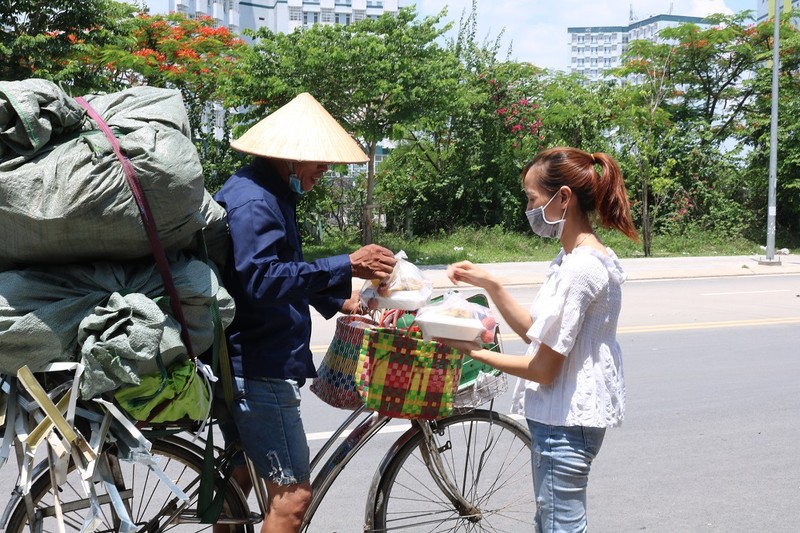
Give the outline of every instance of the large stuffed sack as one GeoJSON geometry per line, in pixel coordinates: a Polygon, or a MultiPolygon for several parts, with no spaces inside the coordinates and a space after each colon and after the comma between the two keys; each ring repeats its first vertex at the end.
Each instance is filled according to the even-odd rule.
{"type": "MultiPolygon", "coordinates": [[[[158,355],[164,365],[186,358],[188,353],[180,338],[180,326],[172,315],[158,270],[152,261],[125,264],[105,262],[57,267],[43,266],[0,273],[0,373],[13,374],[26,363],[34,372],[55,361],[80,361],[86,366],[80,388],[82,397],[90,398],[127,384],[138,384],[140,376],[158,373],[158,355]]],[[[212,305],[217,305],[224,326],[232,321],[235,308],[231,297],[220,284],[217,273],[204,262],[190,259],[177,259],[170,264],[195,355],[211,348],[214,332],[212,305]]]]}
{"type": "Polygon", "coordinates": [[[66,132],[73,132],[79,130],[83,121],[84,111],[77,103],[53,83],[42,79],[33,79],[17,82],[0,82],[0,158],[4,159],[18,155],[28,156],[36,153],[46,146],[52,138],[56,138],[66,132]]]}
{"type": "MultiPolygon", "coordinates": [[[[2,83],[7,99],[0,98],[0,131],[12,131],[16,134],[5,140],[0,168],[0,270],[38,264],[71,263],[101,260],[125,261],[150,256],[151,249],[138,207],[110,142],[91,120],[84,117],[80,131],[74,126],[75,105],[52,83],[53,96],[47,100],[41,80],[2,83]],[[27,95],[29,100],[48,104],[47,108],[18,104],[27,95]],[[43,131],[50,131],[49,141],[42,146],[43,131]],[[27,143],[21,133],[31,131],[31,136],[27,143]],[[19,124],[39,124],[37,128],[24,127],[19,124]],[[35,96],[24,91],[30,85],[35,96]],[[12,99],[9,87],[17,89],[12,99]]],[[[119,93],[87,96],[87,100],[115,131],[123,153],[129,158],[144,192],[163,246],[168,250],[178,250],[189,246],[195,233],[207,225],[201,210],[205,193],[202,166],[189,134],[189,123],[180,93],[173,90],[149,87],[135,87],[119,93]]]]}

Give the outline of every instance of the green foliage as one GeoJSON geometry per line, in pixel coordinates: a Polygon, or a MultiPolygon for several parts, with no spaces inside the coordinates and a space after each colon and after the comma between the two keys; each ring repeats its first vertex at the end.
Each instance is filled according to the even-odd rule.
{"type": "MultiPolygon", "coordinates": [[[[497,228],[461,228],[453,232],[409,239],[397,234],[384,234],[377,242],[395,251],[404,250],[412,262],[421,265],[444,265],[465,259],[478,263],[533,261],[550,261],[558,253],[560,245],[557,241],[540,238],[528,232],[509,231],[497,228]]],[[[691,228],[679,235],[654,235],[654,257],[690,256],[743,255],[762,253],[757,244],[741,237],[732,237],[695,228],[691,228]]],[[[304,249],[305,258],[309,260],[351,252],[360,245],[357,237],[340,234],[336,236],[327,236],[322,244],[305,244],[304,249]]],[[[597,233],[604,244],[613,249],[620,258],[643,257],[641,247],[618,232],[600,229],[597,233]]],[[[787,242],[781,242],[781,246],[792,246],[787,242]]]]}
{"type": "Polygon", "coordinates": [[[385,206],[390,229],[427,235],[465,225],[519,227],[522,200],[519,171],[523,163],[538,148],[539,104],[530,98],[532,78],[541,71],[532,65],[497,61],[498,44],[479,44],[475,38],[476,20],[474,6],[472,13],[462,20],[456,39],[448,44],[448,50],[458,61],[458,83],[445,106],[414,128],[406,131],[404,140],[383,165],[378,176],[378,187],[385,206]]]}
{"type": "MultiPolygon", "coordinates": [[[[22,0],[0,4],[0,79],[48,78],[75,94],[116,90],[136,83],[179,89],[184,97],[209,189],[214,192],[245,159],[226,142],[304,90],[312,93],[360,142],[372,159],[365,171],[337,168],[301,202],[299,216],[306,243],[313,247],[353,246],[367,237],[442,263],[462,258],[486,261],[552,257],[552,248],[527,233],[519,176],[520,167],[541,149],[562,145],[612,153],[622,165],[635,219],[644,239],[641,249],[611,233],[602,236],[622,256],[676,254],[699,243],[707,252],[744,250],[743,237],[761,243],[766,225],[771,91],[772,21],[750,22],[750,13],[712,16],[708,27],[686,24],[662,30],[661,42],[632,41],[617,75],[629,83],[589,82],[582,78],[499,58],[499,38],[477,41],[476,1],[461,18],[456,36],[443,44],[446,10],[434,17],[418,18],[413,8],[346,26],[317,24],[288,34],[254,33],[252,47],[208,18],[188,19],[181,15],[135,15],[143,7],[109,0],[22,0]],[[376,171],[373,160],[378,142],[388,139],[396,146],[376,171]],[[225,105],[226,122],[211,122],[213,106],[225,105]]],[[[786,15],[781,27],[777,215],[778,241],[788,247],[787,238],[800,232],[800,32],[789,20],[797,13],[786,15]]]]}
{"type": "Polygon", "coordinates": [[[394,16],[387,13],[376,20],[366,19],[350,25],[316,25],[286,34],[275,34],[263,28],[253,35],[257,42],[225,86],[229,105],[246,109],[237,127],[244,128],[305,90],[311,93],[344,127],[362,141],[365,151],[370,157],[366,182],[365,212],[362,220],[366,242],[371,240],[374,175],[374,159],[377,143],[388,138],[395,138],[447,104],[448,96],[455,88],[456,80],[450,73],[454,66],[450,56],[438,45],[437,40],[447,28],[438,28],[439,17],[427,17],[419,21],[413,8],[403,8],[394,16]]]}
{"type": "Polygon", "coordinates": [[[137,7],[126,3],[107,0],[13,0],[0,3],[0,80],[20,80],[33,77],[47,79],[61,84],[76,95],[112,88],[113,84],[95,59],[100,49],[117,44],[127,33],[126,24],[137,7]]]}
{"type": "Polygon", "coordinates": [[[693,230],[712,230],[720,234],[741,235],[753,229],[756,221],[748,203],[752,198],[745,177],[744,145],[733,143],[734,136],[741,136],[743,112],[753,103],[757,88],[751,80],[753,72],[759,72],[768,49],[769,39],[765,26],[748,24],[749,13],[730,16],[716,15],[709,18],[710,26],[704,29],[690,23],[662,30],[663,42],[633,41],[625,57],[625,64],[616,74],[637,83],[619,89],[618,141],[622,149],[621,157],[642,229],[645,256],[650,254],[653,234],[677,235],[693,230]]]}
{"type": "MultiPolygon", "coordinates": [[[[800,120],[800,77],[800,30],[789,21],[798,14],[794,11],[782,18],[780,29],[780,70],[778,96],[778,124],[776,214],[776,235],[800,235],[800,120]]],[[[772,70],[770,62],[758,70],[749,85],[754,95],[745,107],[744,112],[737,124],[737,137],[753,149],[747,155],[748,167],[745,172],[747,196],[746,209],[753,213],[759,223],[749,235],[764,235],[766,226],[770,151],[770,120],[772,101],[772,70]]],[[[772,57],[772,45],[773,21],[766,21],[752,28],[752,32],[758,34],[769,45],[762,53],[762,58],[772,57]]]]}

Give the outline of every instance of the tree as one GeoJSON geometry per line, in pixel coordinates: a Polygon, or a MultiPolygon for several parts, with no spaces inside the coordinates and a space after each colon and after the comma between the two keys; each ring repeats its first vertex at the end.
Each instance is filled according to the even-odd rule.
{"type": "Polygon", "coordinates": [[[33,77],[47,79],[62,84],[66,89],[78,94],[110,89],[107,75],[94,59],[100,48],[117,43],[127,32],[126,23],[137,8],[131,4],[106,0],[16,0],[0,2],[0,80],[20,80],[33,77]]]}
{"type": "Polygon", "coordinates": [[[471,12],[462,16],[456,38],[448,44],[448,50],[458,62],[458,84],[450,94],[446,105],[438,108],[405,132],[404,141],[383,165],[379,182],[382,195],[393,215],[388,222],[396,229],[424,234],[450,230],[460,226],[501,226],[520,229],[525,219],[521,215],[524,204],[520,189],[519,174],[522,164],[538,149],[539,105],[531,96],[535,91],[531,84],[542,70],[530,64],[498,60],[499,39],[478,42],[476,38],[476,7],[474,1],[471,12]]]}
{"type": "Polygon", "coordinates": [[[615,97],[613,84],[605,81],[590,83],[578,75],[548,72],[538,76],[534,99],[542,104],[540,108],[541,125],[538,131],[541,147],[568,146],[574,147],[590,152],[612,152],[612,146],[608,132],[613,129],[614,107],[608,103],[613,102],[615,97]]]}
{"type": "Polygon", "coordinates": [[[672,166],[664,163],[660,158],[668,152],[664,148],[667,138],[675,136],[674,123],[665,105],[674,91],[674,85],[670,73],[674,59],[674,46],[643,40],[631,41],[625,57],[625,63],[617,72],[618,76],[635,80],[635,84],[629,84],[619,89],[618,96],[618,135],[624,150],[633,156],[635,172],[625,172],[630,179],[631,175],[638,177],[639,200],[644,256],[650,256],[652,232],[650,213],[651,183],[659,172],[662,179],[668,179],[672,166]]]}
{"type": "Polygon", "coordinates": [[[397,139],[403,125],[413,124],[448,99],[457,81],[449,76],[451,69],[450,58],[436,41],[447,28],[437,28],[441,15],[417,21],[414,8],[403,8],[396,15],[386,14],[376,20],[366,19],[350,25],[316,25],[287,34],[275,34],[263,28],[254,35],[256,43],[227,84],[228,104],[248,110],[239,119],[244,127],[282,105],[301,92],[306,91],[314,95],[331,114],[362,143],[369,158],[366,185],[366,202],[363,219],[363,243],[372,242],[373,212],[376,206],[374,195],[375,177],[374,159],[378,143],[386,139],[397,139]]]}
{"type": "MultiPolygon", "coordinates": [[[[793,242],[797,245],[797,236],[800,232],[800,118],[800,31],[791,21],[796,20],[797,10],[783,15],[780,27],[780,56],[778,124],[776,212],[776,226],[784,242],[793,242]]],[[[751,234],[752,239],[760,240],[764,239],[767,216],[767,191],[769,172],[770,132],[772,73],[773,26],[774,20],[766,20],[749,30],[765,43],[760,55],[762,62],[749,83],[754,95],[747,103],[737,121],[736,137],[752,148],[747,157],[749,163],[743,188],[745,192],[745,212],[754,214],[757,223],[751,234]]]]}
{"type": "Polygon", "coordinates": [[[213,189],[219,186],[238,165],[240,159],[228,147],[230,130],[224,117],[228,111],[222,107],[219,80],[229,77],[242,51],[247,48],[244,41],[224,27],[217,27],[211,17],[188,18],[180,13],[152,16],[142,12],[130,22],[129,36],[123,43],[104,47],[97,60],[106,68],[107,74],[116,87],[147,85],[179,90],[186,106],[193,137],[201,156],[208,186],[213,189]]]}
{"type": "Polygon", "coordinates": [[[670,103],[676,105],[675,113],[678,120],[690,122],[695,129],[699,126],[704,129],[703,144],[717,146],[730,137],[743,109],[752,98],[754,93],[753,87],[747,81],[763,62],[764,52],[768,50],[769,35],[764,29],[747,23],[750,17],[749,11],[730,16],[714,15],[707,17],[706,22],[711,25],[702,29],[697,24],[687,23],[661,30],[660,38],[677,44],[672,48],[673,56],[669,73],[676,88],[670,103]]]}
{"type": "Polygon", "coordinates": [[[109,76],[119,86],[146,85],[176,89],[180,91],[188,110],[194,136],[199,137],[203,129],[203,116],[208,110],[208,105],[220,99],[219,81],[230,75],[242,50],[247,47],[244,42],[225,27],[216,27],[213,18],[206,16],[191,19],[180,13],[153,16],[141,12],[131,22],[129,39],[117,46],[107,46],[102,50],[100,61],[108,70],[109,76]]]}
{"type": "Polygon", "coordinates": [[[706,19],[711,25],[702,29],[694,23],[663,29],[659,35],[661,42],[633,41],[617,74],[632,83],[620,89],[619,132],[620,143],[626,150],[622,155],[638,195],[637,208],[641,217],[645,255],[651,255],[651,238],[653,231],[678,232],[691,226],[740,234],[748,224],[741,205],[742,173],[741,146],[733,141],[743,113],[753,99],[754,92],[750,79],[764,57],[766,38],[762,31],[746,23],[749,13],[730,16],[714,15],[706,19]]]}

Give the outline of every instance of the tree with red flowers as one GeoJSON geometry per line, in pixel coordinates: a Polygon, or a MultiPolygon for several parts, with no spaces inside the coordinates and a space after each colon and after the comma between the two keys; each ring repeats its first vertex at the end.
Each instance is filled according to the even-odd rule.
{"type": "Polygon", "coordinates": [[[199,138],[205,130],[203,118],[208,109],[208,104],[220,100],[217,90],[219,80],[229,76],[245,43],[226,27],[216,26],[212,17],[187,18],[184,14],[154,15],[142,13],[135,17],[131,24],[129,41],[123,46],[107,47],[102,51],[101,60],[114,80],[121,86],[146,85],[178,89],[181,93],[188,111],[194,137],[199,138]]]}
{"type": "Polygon", "coordinates": [[[0,2],[0,80],[19,80],[36,77],[51,80],[78,94],[113,88],[104,69],[95,60],[99,49],[105,46],[119,44],[126,34],[126,23],[137,8],[129,3],[104,0],[16,0],[0,2]]]}

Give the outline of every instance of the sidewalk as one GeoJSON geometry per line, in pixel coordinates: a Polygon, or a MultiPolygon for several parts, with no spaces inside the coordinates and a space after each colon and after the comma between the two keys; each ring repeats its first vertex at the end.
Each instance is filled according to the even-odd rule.
{"type": "MultiPolygon", "coordinates": [[[[787,274],[800,274],[800,255],[793,254],[784,256],[775,256],[775,260],[769,264],[759,264],[764,260],[764,256],[721,256],[699,257],[641,258],[620,259],[623,269],[627,272],[629,281],[663,279],[787,274]]],[[[498,276],[504,285],[535,285],[543,283],[550,261],[534,262],[496,263],[479,265],[498,276]]],[[[454,286],[446,276],[446,264],[420,267],[426,278],[432,281],[437,289],[448,288],[454,286]]]]}

